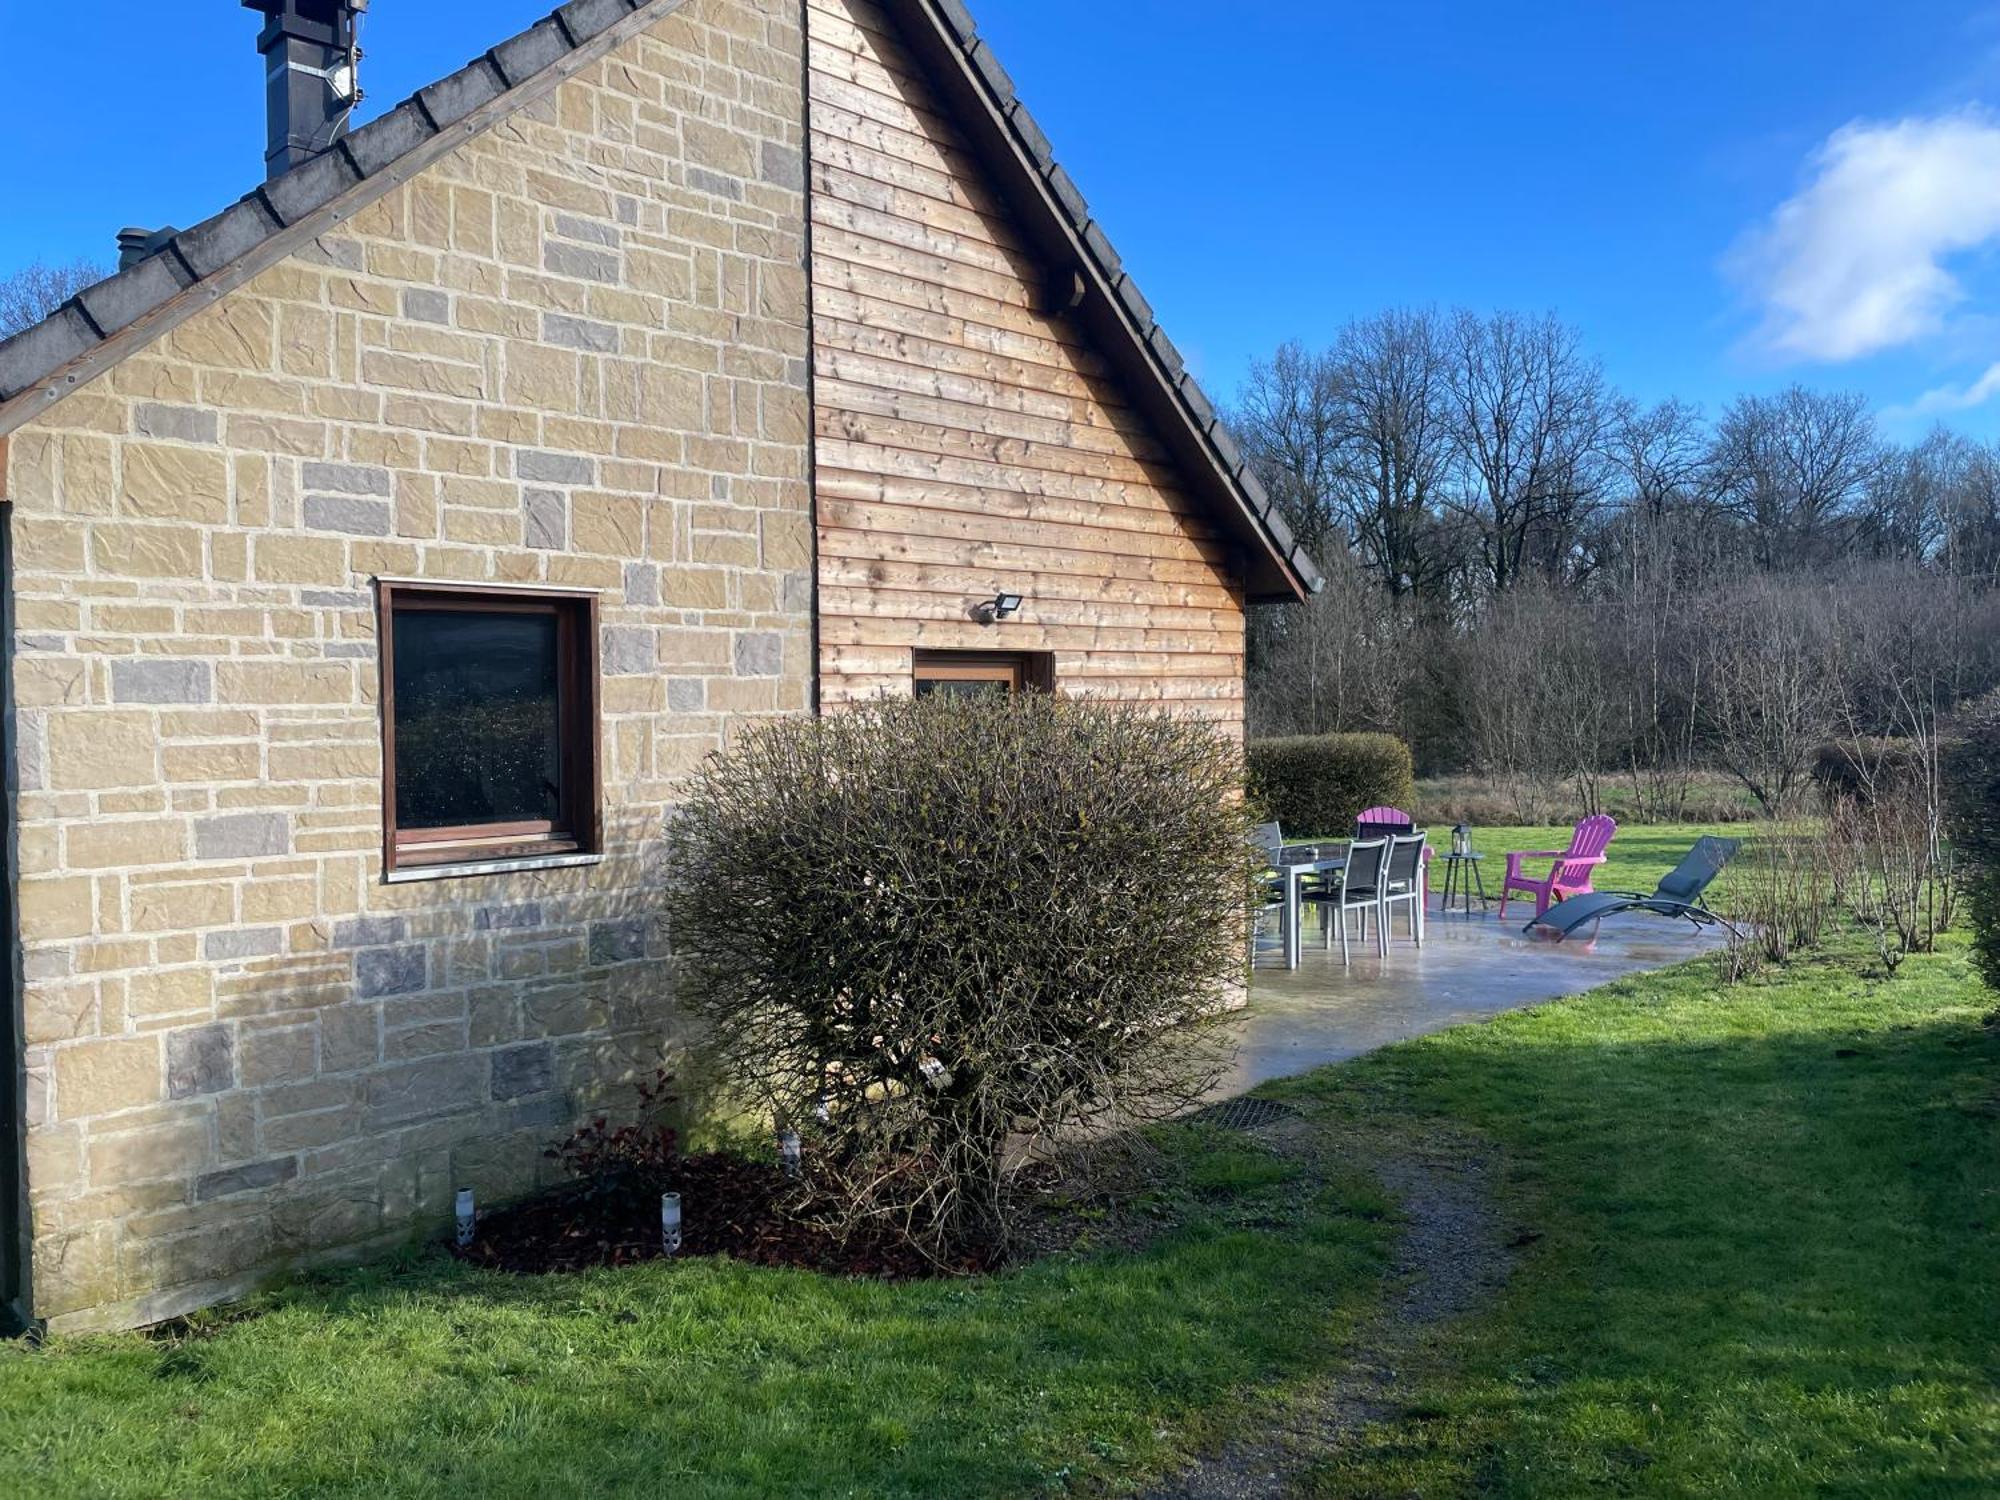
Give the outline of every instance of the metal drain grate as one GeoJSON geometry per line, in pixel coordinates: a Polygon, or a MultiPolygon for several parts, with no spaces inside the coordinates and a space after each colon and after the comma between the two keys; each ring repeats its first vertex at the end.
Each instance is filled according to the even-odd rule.
{"type": "Polygon", "coordinates": [[[1230,1100],[1206,1107],[1188,1117],[1192,1122],[1248,1132],[1297,1116],[1297,1110],[1278,1102],[1260,1098],[1244,1097],[1230,1100]]]}

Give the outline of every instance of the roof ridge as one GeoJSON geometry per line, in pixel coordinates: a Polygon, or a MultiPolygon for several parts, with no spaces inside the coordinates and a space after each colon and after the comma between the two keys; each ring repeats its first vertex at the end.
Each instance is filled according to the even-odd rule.
{"type": "Polygon", "coordinates": [[[73,367],[120,356],[158,336],[247,277],[218,284],[253,255],[298,231],[307,239],[339,218],[342,201],[370,187],[385,193],[413,173],[401,170],[421,153],[425,164],[512,112],[513,105],[494,113],[492,106],[516,97],[525,105],[538,86],[565,78],[624,39],[624,33],[678,9],[687,0],[570,0],[549,15],[343,137],[324,153],[256,187],[227,209],[169,238],[150,256],[79,292],[44,320],[0,343],[0,435],[10,431],[102,369],[73,367]],[[178,318],[166,312],[178,302],[185,306],[178,318]],[[70,377],[56,385],[44,385],[67,370],[70,377]],[[42,403],[27,400],[41,386],[42,403]]]}

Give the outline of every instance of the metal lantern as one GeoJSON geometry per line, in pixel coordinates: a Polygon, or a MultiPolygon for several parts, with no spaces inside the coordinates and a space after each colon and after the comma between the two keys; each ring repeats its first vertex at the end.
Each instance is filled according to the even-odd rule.
{"type": "Polygon", "coordinates": [[[682,1210],[681,1195],[674,1193],[664,1193],[661,1202],[661,1224],[663,1253],[670,1258],[677,1255],[682,1246],[682,1210]]]}
{"type": "Polygon", "coordinates": [[[468,1187],[457,1191],[455,1200],[456,1244],[459,1249],[469,1248],[474,1241],[476,1229],[476,1212],[474,1191],[468,1187]]]}
{"type": "Polygon", "coordinates": [[[1458,823],[1452,831],[1452,853],[1456,856],[1465,856],[1471,854],[1470,827],[1463,823],[1458,823]]]}

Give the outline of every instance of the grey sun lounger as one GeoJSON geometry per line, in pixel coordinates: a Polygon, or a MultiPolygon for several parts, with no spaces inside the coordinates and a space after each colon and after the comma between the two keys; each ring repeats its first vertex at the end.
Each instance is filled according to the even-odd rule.
{"type": "Polygon", "coordinates": [[[1699,903],[1709,886],[1742,845],[1739,840],[1708,836],[1699,839],[1677,867],[1660,881],[1653,894],[1607,891],[1576,895],[1554,904],[1523,928],[1525,934],[1562,941],[1579,928],[1610,915],[1637,910],[1690,921],[1697,927],[1720,926],[1734,932],[1732,925],[1699,903]]]}

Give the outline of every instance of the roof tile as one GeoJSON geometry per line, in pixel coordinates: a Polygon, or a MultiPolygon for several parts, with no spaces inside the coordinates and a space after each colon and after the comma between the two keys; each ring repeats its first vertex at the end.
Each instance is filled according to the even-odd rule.
{"type": "Polygon", "coordinates": [[[1083,230],[1083,239],[1108,280],[1115,282],[1122,270],[1122,258],[1099,223],[1093,219],[1083,230]]]}
{"type": "Polygon", "coordinates": [[[973,17],[961,0],[938,0],[938,7],[947,25],[957,38],[961,46],[971,46],[977,38],[977,25],[973,17]]]}
{"type": "Polygon", "coordinates": [[[630,13],[633,7],[630,0],[572,0],[558,9],[556,16],[575,44],[579,44],[595,36],[630,13]]]}
{"type": "Polygon", "coordinates": [[[90,319],[106,337],[115,334],[178,293],[188,282],[177,257],[169,251],[153,255],[82,292],[79,299],[90,319]]]}
{"type": "Polygon", "coordinates": [[[65,305],[58,313],[0,345],[0,399],[10,399],[90,349],[99,339],[85,315],[75,305],[65,305]]]}
{"type": "Polygon", "coordinates": [[[172,243],[175,248],[198,278],[205,278],[215,274],[255,248],[281,227],[259,195],[253,194],[214,217],[180,234],[172,243]]]}
{"type": "Polygon", "coordinates": [[[411,100],[344,137],[344,146],[363,178],[373,176],[422,144],[436,133],[422,109],[411,100]]]}
{"type": "Polygon", "coordinates": [[[558,61],[570,50],[561,28],[551,16],[495,48],[489,55],[510,88],[520,86],[535,74],[558,61]]]}
{"type": "Polygon", "coordinates": [[[1089,206],[1078,187],[1065,168],[1057,164],[1048,174],[1049,184],[1076,227],[1080,230],[1087,224],[1091,216],[1089,206]]]}
{"type": "Polygon", "coordinates": [[[423,110],[440,132],[506,92],[506,84],[499,71],[489,59],[481,57],[449,77],[420,90],[416,97],[423,110]]]}
{"type": "Polygon", "coordinates": [[[988,43],[981,38],[970,51],[970,60],[1004,107],[1016,98],[1014,81],[988,43]]]}
{"type": "Polygon", "coordinates": [[[1195,415],[1198,425],[1205,431],[1216,422],[1216,413],[1212,403],[1201,386],[1191,374],[1185,374],[1180,383],[1181,395],[1195,415]]]}
{"type": "Polygon", "coordinates": [[[1151,305],[1130,275],[1125,273],[1119,279],[1116,289],[1118,297],[1137,322],[1143,334],[1149,332],[1157,320],[1151,305]]]}
{"type": "Polygon", "coordinates": [[[281,223],[288,225],[298,222],[360,182],[360,174],[344,152],[330,150],[295,167],[266,183],[261,192],[281,223]]]}
{"type": "Polygon", "coordinates": [[[1149,341],[1155,353],[1167,367],[1172,380],[1176,383],[1185,371],[1185,360],[1178,349],[1162,328],[1156,323],[1152,329],[1149,341]]]}
{"type": "Polygon", "coordinates": [[[1024,145],[1044,174],[1055,166],[1052,144],[1029,110],[1017,100],[1009,116],[1024,145]]]}

